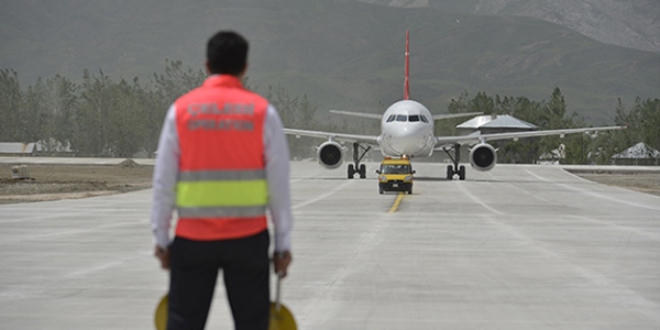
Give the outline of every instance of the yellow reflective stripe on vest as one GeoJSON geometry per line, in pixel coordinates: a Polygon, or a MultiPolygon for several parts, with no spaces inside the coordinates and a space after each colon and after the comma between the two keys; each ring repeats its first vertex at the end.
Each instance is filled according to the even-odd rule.
{"type": "Polygon", "coordinates": [[[176,203],[179,208],[199,207],[250,206],[265,206],[268,201],[268,192],[266,180],[240,180],[236,181],[181,181],[177,183],[177,196],[176,203]]]}

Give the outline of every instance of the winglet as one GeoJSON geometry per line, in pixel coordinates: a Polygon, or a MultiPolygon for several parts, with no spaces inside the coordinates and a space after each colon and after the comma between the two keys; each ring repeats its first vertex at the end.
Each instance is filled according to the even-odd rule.
{"type": "Polygon", "coordinates": [[[409,32],[407,29],[406,34],[406,41],[405,62],[405,71],[404,90],[404,98],[405,100],[409,100],[409,32]]]}

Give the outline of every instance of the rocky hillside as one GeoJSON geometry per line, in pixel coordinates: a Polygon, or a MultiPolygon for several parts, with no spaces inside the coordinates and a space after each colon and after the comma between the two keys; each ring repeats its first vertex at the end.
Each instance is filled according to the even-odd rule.
{"type": "MultiPolygon", "coordinates": [[[[524,16],[479,14],[475,11],[513,11],[515,2],[499,1],[503,6],[486,8],[479,0],[442,0],[442,7],[406,8],[369,4],[352,0],[239,0],[182,2],[177,0],[105,1],[81,0],[23,0],[2,2],[0,13],[0,69],[15,69],[25,89],[39,77],[48,78],[58,74],[80,82],[84,68],[95,74],[102,73],[116,79],[139,77],[141,82],[148,83],[153,74],[164,71],[165,59],[179,60],[196,69],[203,66],[205,42],[212,33],[220,29],[236,29],[251,41],[249,76],[250,86],[284,86],[293,95],[307,94],[310,100],[320,105],[322,113],[330,109],[340,109],[382,112],[386,106],[402,97],[405,30],[411,30],[411,96],[437,113],[445,112],[449,102],[466,90],[472,97],[478,92],[504,96],[523,96],[536,100],[548,100],[554,87],[560,87],[571,111],[575,111],[594,124],[611,123],[618,98],[630,105],[636,97],[658,97],[660,82],[660,54],[601,43],[560,25],[524,16]]],[[[403,1],[401,5],[412,6],[420,3],[403,1]]]]}
{"type": "Polygon", "coordinates": [[[446,10],[458,10],[466,12],[490,15],[511,15],[531,17],[558,24],[567,27],[584,35],[605,43],[660,53],[660,2],[656,0],[630,0],[626,1],[614,0],[462,0],[359,0],[369,3],[411,8],[430,7],[446,10]]]}

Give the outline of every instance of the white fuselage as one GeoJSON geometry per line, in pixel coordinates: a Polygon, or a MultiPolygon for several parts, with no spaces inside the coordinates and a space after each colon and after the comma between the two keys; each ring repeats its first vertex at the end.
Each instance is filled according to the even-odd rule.
{"type": "Polygon", "coordinates": [[[406,156],[411,157],[417,156],[422,157],[428,157],[432,155],[435,144],[434,129],[434,124],[432,116],[430,112],[425,106],[418,102],[410,100],[402,100],[391,105],[385,112],[381,121],[381,134],[377,137],[383,156],[396,157],[406,156]]]}

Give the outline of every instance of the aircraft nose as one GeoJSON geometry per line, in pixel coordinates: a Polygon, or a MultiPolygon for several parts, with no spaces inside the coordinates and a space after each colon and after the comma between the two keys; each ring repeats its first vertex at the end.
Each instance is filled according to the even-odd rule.
{"type": "Polygon", "coordinates": [[[424,130],[409,126],[405,126],[391,133],[388,140],[390,145],[397,153],[405,155],[413,155],[418,153],[425,145],[423,131],[424,130]]]}

